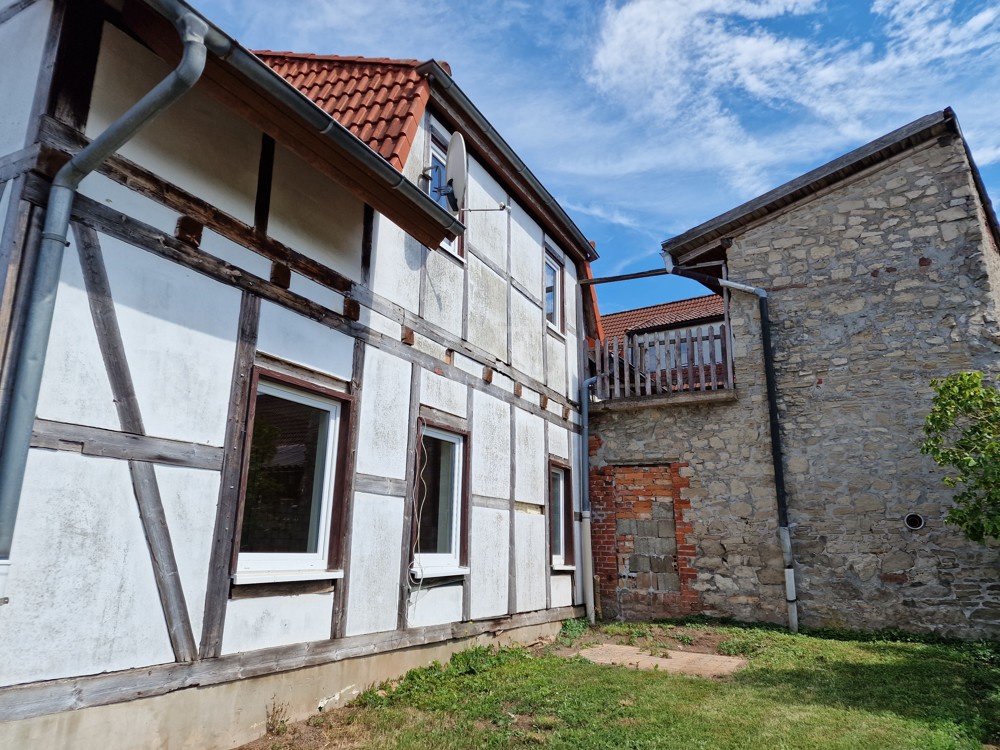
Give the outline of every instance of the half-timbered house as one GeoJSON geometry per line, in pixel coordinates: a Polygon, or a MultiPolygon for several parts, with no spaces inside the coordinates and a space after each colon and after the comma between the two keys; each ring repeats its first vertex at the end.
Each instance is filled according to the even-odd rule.
{"type": "Polygon", "coordinates": [[[533,639],[583,611],[579,376],[595,308],[576,282],[596,253],[576,226],[439,64],[251,54],[182,1],[9,0],[0,3],[0,45],[18,63],[0,68],[0,309],[2,448],[0,480],[0,745],[12,747],[229,747],[263,733],[267,706],[284,706],[292,719],[343,701],[374,682],[447,655],[476,638],[533,639]],[[457,207],[444,192],[445,146],[456,132],[468,146],[468,190],[457,207]],[[328,78],[335,102],[304,84],[303,69],[328,78]],[[363,77],[370,87],[364,104],[350,98],[363,77]],[[364,109],[379,96],[388,106],[364,109]]]}

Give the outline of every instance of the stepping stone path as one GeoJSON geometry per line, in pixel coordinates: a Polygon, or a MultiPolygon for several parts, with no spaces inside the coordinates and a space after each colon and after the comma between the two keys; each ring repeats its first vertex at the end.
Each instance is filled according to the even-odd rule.
{"type": "Polygon", "coordinates": [[[657,670],[671,673],[692,675],[704,677],[718,677],[730,674],[747,665],[747,660],[743,658],[674,650],[670,650],[668,658],[653,656],[633,646],[604,644],[579,651],[580,655],[593,663],[622,666],[642,670],[657,670]]]}

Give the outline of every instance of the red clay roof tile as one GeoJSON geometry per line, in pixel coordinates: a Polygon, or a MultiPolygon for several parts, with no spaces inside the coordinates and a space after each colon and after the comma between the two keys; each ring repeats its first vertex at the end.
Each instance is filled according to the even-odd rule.
{"type": "Polygon", "coordinates": [[[614,313],[601,315],[601,323],[605,340],[624,335],[632,331],[671,326],[706,318],[722,317],[724,313],[722,296],[712,294],[700,297],[614,313]]]}
{"type": "MultiPolygon", "coordinates": [[[[415,138],[419,123],[429,99],[430,90],[428,82],[417,70],[423,61],[352,57],[285,52],[257,51],[256,55],[303,93],[401,171],[415,138]]],[[[447,63],[438,63],[450,73],[447,63]]]]}

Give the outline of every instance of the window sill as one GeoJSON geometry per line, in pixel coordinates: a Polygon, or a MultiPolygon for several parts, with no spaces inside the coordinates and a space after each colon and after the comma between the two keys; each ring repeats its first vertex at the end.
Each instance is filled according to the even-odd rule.
{"type": "Polygon", "coordinates": [[[344,572],[340,570],[290,570],[286,571],[250,571],[238,572],[233,575],[233,584],[238,585],[300,581],[310,581],[340,579],[344,577],[344,572]]]}
{"type": "Polygon", "coordinates": [[[566,342],[566,336],[561,330],[561,328],[550,322],[546,319],[547,333],[562,342],[566,342]]]}
{"type": "Polygon", "coordinates": [[[470,574],[470,568],[458,566],[425,567],[411,566],[410,570],[410,574],[414,579],[419,580],[433,578],[463,576],[470,574]]]}
{"type": "Polygon", "coordinates": [[[574,572],[576,569],[576,565],[556,564],[552,564],[550,569],[554,572],[574,572]]]}

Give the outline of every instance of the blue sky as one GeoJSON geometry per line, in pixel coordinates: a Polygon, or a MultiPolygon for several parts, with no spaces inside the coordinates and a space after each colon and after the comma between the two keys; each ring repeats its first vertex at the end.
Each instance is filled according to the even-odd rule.
{"type": "MultiPolygon", "coordinates": [[[[334,54],[445,60],[452,65],[453,77],[598,247],[597,276],[660,268],[659,243],[920,116],[953,106],[992,196],[1000,196],[1000,1],[974,0],[570,0],[449,2],[445,0],[301,0],[292,4],[266,0],[193,0],[196,6],[247,47],[334,54]]],[[[661,278],[599,287],[600,309],[610,312],[697,295],[702,287],[683,280],[661,278]]]]}

